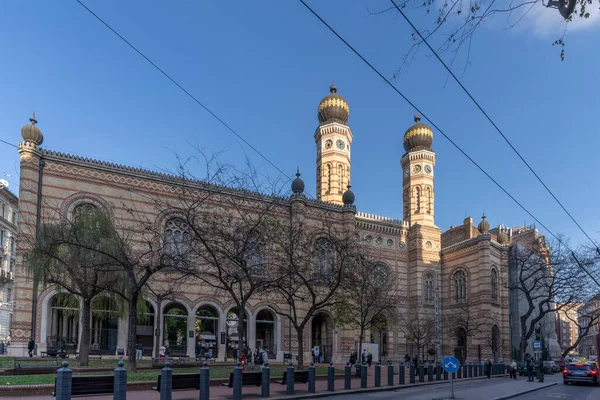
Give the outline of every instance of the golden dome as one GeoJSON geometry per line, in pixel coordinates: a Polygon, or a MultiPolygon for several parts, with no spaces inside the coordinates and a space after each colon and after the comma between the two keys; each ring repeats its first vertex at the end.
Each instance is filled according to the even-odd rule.
{"type": "Polygon", "coordinates": [[[417,113],[414,118],[415,124],[408,128],[404,136],[403,145],[406,151],[417,150],[422,148],[425,149],[430,149],[433,141],[433,133],[431,128],[426,124],[420,122],[421,117],[417,113]]]}
{"type": "Polygon", "coordinates": [[[324,97],[320,103],[318,109],[318,118],[320,123],[338,122],[346,125],[349,117],[349,107],[345,99],[341,95],[337,94],[337,88],[334,83],[330,87],[330,94],[324,97]]]}
{"type": "Polygon", "coordinates": [[[23,139],[27,142],[35,143],[37,145],[41,145],[43,141],[43,135],[40,129],[36,125],[37,121],[35,118],[35,113],[33,113],[33,116],[29,119],[31,123],[22,127],[21,132],[23,139]]]}

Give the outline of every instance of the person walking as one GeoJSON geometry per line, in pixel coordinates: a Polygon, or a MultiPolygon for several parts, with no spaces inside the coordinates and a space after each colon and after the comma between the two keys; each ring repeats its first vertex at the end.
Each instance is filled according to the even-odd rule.
{"type": "Polygon", "coordinates": [[[362,365],[365,365],[367,361],[367,353],[366,349],[363,349],[361,356],[361,361],[362,365]]]}
{"type": "Polygon", "coordinates": [[[537,376],[538,382],[543,383],[544,381],[544,363],[541,357],[537,364],[537,376]]]}
{"type": "Polygon", "coordinates": [[[528,382],[532,382],[534,381],[533,374],[534,363],[532,359],[531,358],[527,358],[526,365],[528,376],[528,382]]]}
{"type": "Polygon", "coordinates": [[[33,353],[35,349],[35,342],[32,337],[31,339],[30,337],[30,341],[28,343],[28,353],[30,358],[33,357],[33,353]]]}
{"type": "Polygon", "coordinates": [[[405,354],[404,358],[405,364],[408,364],[409,363],[411,359],[408,353],[406,354],[405,354]]]}
{"type": "Polygon", "coordinates": [[[138,341],[136,345],[136,359],[138,360],[142,360],[143,354],[143,345],[138,341]]]}
{"type": "Polygon", "coordinates": [[[515,379],[516,381],[517,377],[516,379],[517,368],[517,364],[515,360],[513,359],[510,365],[510,378],[515,379]]]}
{"type": "Polygon", "coordinates": [[[486,375],[488,379],[491,379],[492,365],[492,363],[490,359],[487,359],[489,360],[485,363],[486,369],[486,375]]]}
{"type": "Polygon", "coordinates": [[[373,357],[371,352],[368,352],[367,357],[367,363],[370,368],[371,366],[373,357]]]}

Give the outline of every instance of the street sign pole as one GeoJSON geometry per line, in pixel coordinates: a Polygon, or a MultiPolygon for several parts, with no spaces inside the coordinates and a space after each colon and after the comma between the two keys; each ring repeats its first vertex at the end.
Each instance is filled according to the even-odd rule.
{"type": "Polygon", "coordinates": [[[442,362],[442,367],[443,365],[444,370],[450,374],[451,392],[451,399],[454,399],[454,393],[453,374],[459,369],[460,365],[460,364],[456,358],[452,356],[446,356],[442,362]]]}
{"type": "Polygon", "coordinates": [[[455,398],[454,394],[454,390],[453,377],[454,374],[450,374],[451,391],[451,397],[449,398],[453,399],[455,398]]]}

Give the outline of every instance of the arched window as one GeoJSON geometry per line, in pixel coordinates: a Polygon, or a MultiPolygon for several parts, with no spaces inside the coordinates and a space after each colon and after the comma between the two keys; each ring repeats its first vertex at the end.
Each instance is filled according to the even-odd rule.
{"type": "Polygon", "coordinates": [[[423,280],[424,288],[424,300],[426,304],[432,304],[434,300],[433,285],[433,274],[431,273],[426,273],[424,277],[424,282],[423,280]]]}
{"type": "Polygon", "coordinates": [[[82,216],[85,215],[89,215],[95,211],[97,207],[93,204],[88,202],[84,202],[77,204],[73,209],[73,219],[76,220],[82,216]]]}
{"type": "Polygon", "coordinates": [[[415,190],[415,213],[420,213],[420,207],[421,193],[421,189],[418,187],[416,187],[415,190]]]}
{"type": "Polygon", "coordinates": [[[332,175],[331,166],[332,165],[328,164],[326,166],[326,170],[327,188],[327,193],[330,193],[331,191],[331,183],[332,175]]]}
{"type": "Polygon", "coordinates": [[[460,363],[464,363],[466,359],[467,355],[467,334],[466,330],[462,327],[457,327],[454,332],[456,339],[455,356],[459,361],[460,363]]]}
{"type": "Polygon", "coordinates": [[[321,193],[323,177],[321,175],[321,168],[319,165],[317,168],[317,195],[320,200],[321,196],[321,193]]]}
{"type": "Polygon", "coordinates": [[[496,269],[492,269],[491,274],[491,297],[492,301],[497,302],[499,301],[499,293],[498,278],[498,274],[496,269]]]}
{"type": "Polygon", "coordinates": [[[500,333],[499,329],[495,324],[492,328],[491,337],[491,344],[494,361],[495,363],[498,359],[499,351],[501,346],[500,345],[500,333]]]}
{"type": "Polygon", "coordinates": [[[425,192],[426,202],[426,212],[430,214],[432,211],[432,206],[431,208],[432,202],[432,198],[431,188],[429,187],[427,187],[425,192]]]}
{"type": "Polygon", "coordinates": [[[334,259],[333,246],[331,242],[326,238],[318,238],[315,243],[315,277],[318,281],[325,282],[329,281],[329,279],[333,270],[333,263],[334,259]]]}
{"type": "Polygon", "coordinates": [[[338,183],[339,193],[342,193],[343,191],[343,166],[342,164],[338,164],[338,183]]]}
{"type": "Polygon", "coordinates": [[[467,297],[467,281],[465,272],[461,270],[455,272],[452,279],[453,291],[453,299],[455,303],[462,303],[466,301],[467,297]]]}
{"type": "Polygon", "coordinates": [[[250,235],[247,240],[246,247],[244,254],[244,258],[246,263],[246,266],[250,275],[261,275],[264,271],[264,258],[263,245],[258,235],[250,235]]]}
{"type": "Polygon", "coordinates": [[[404,210],[404,218],[409,218],[410,212],[410,203],[409,188],[405,189],[403,194],[404,210]]]}
{"type": "Polygon", "coordinates": [[[166,222],[164,233],[164,253],[167,259],[177,263],[187,258],[189,247],[189,226],[182,218],[171,218],[166,222]]]}

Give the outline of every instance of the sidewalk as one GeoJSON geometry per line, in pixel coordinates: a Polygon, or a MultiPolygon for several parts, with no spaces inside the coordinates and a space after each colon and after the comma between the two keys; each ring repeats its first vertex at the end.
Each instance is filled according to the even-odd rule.
{"type": "MultiPolygon", "coordinates": [[[[326,380],[318,380],[316,384],[317,394],[308,393],[307,384],[296,384],[296,391],[295,396],[289,396],[285,394],[285,386],[277,383],[271,383],[271,399],[283,399],[329,397],[356,399],[366,399],[370,398],[385,399],[393,399],[399,396],[410,396],[411,400],[429,400],[448,397],[450,393],[450,385],[448,381],[399,386],[387,386],[387,376],[382,376],[382,388],[374,388],[374,376],[371,370],[368,379],[368,389],[360,389],[360,379],[356,378],[352,379],[352,391],[343,391],[344,379],[336,379],[335,384],[336,392],[326,392],[327,384],[326,380]]],[[[497,400],[510,398],[516,394],[522,394],[532,389],[539,389],[556,384],[556,376],[548,376],[545,383],[529,383],[524,379],[512,381],[505,377],[497,377],[490,380],[479,378],[455,381],[455,397],[465,400],[497,399],[497,400]]],[[[128,400],[157,400],[161,397],[158,392],[146,391],[128,391],[127,396],[128,400]]],[[[211,386],[210,390],[211,399],[220,400],[232,398],[232,389],[221,386],[211,386]]],[[[174,391],[171,397],[175,400],[198,399],[198,391],[194,390],[174,391]]],[[[243,387],[243,398],[260,398],[261,387],[243,387]]],[[[45,396],[15,397],[0,397],[0,399],[15,399],[48,400],[53,399],[50,395],[45,396]]],[[[112,400],[112,395],[94,396],[94,400],[112,400]]],[[[397,383],[397,375],[394,382],[397,383]]]]}

